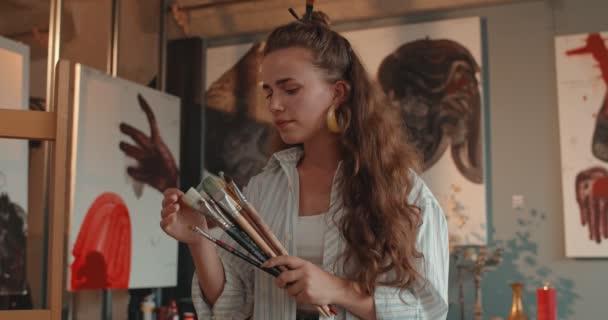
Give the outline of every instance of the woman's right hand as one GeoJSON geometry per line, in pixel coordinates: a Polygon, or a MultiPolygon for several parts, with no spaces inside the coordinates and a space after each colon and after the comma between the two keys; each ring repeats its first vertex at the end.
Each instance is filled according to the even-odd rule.
{"type": "Polygon", "coordinates": [[[185,194],[181,190],[174,188],[169,188],[164,191],[164,197],[162,203],[161,217],[162,219],[160,225],[164,232],[175,239],[188,245],[197,244],[205,240],[202,237],[191,230],[190,225],[197,226],[205,231],[208,230],[207,222],[203,215],[197,212],[181,201],[181,197],[185,194]]]}

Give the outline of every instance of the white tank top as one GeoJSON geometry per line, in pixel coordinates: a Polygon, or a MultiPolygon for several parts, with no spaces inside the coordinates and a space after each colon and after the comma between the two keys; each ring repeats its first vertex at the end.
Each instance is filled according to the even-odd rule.
{"type": "MultiPolygon", "coordinates": [[[[297,248],[297,252],[299,257],[313,263],[318,266],[322,266],[324,237],[327,226],[326,217],[326,213],[310,216],[298,216],[297,222],[295,228],[295,240],[297,248]]],[[[304,305],[298,303],[296,308],[303,310],[316,310],[314,306],[304,305]]]]}

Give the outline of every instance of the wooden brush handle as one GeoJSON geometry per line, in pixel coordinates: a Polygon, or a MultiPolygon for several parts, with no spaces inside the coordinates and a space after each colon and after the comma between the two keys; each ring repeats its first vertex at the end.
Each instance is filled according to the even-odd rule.
{"type": "Polygon", "coordinates": [[[268,237],[267,233],[258,226],[252,219],[245,208],[242,208],[241,212],[240,210],[241,215],[245,217],[245,218],[253,228],[261,237],[270,248],[277,256],[282,254],[279,253],[274,247],[271,242],[271,241],[268,237]]]}
{"type": "Polygon", "coordinates": [[[277,255],[289,255],[288,251],[285,249],[281,243],[276,237],[269,227],[261,218],[254,207],[250,204],[246,202],[245,207],[248,216],[254,223],[259,229],[264,236],[268,239],[269,243],[276,251],[277,255]]]}
{"type": "Polygon", "coordinates": [[[234,218],[237,223],[252,239],[260,248],[260,249],[270,257],[275,257],[277,256],[274,252],[266,243],[261,237],[247,220],[242,216],[244,215],[240,215],[234,218]]]}

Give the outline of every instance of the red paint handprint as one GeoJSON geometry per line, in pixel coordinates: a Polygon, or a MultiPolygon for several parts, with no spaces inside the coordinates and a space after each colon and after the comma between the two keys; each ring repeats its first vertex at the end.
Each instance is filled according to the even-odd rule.
{"type": "Polygon", "coordinates": [[[589,238],[597,243],[601,243],[602,239],[608,239],[608,170],[600,167],[593,167],[579,173],[576,177],[575,187],[576,193],[576,197],[580,211],[581,223],[583,226],[587,225],[589,229],[589,238]]]}
{"type": "Polygon", "coordinates": [[[138,161],[138,167],[128,167],[127,172],[132,178],[140,182],[147,184],[161,192],[170,187],[177,187],[178,183],[178,168],[174,158],[167,146],[161,137],[159,131],[155,116],[147,101],[139,94],[137,96],[140,107],[146,115],[151,129],[151,132],[149,137],[139,130],[128,124],[124,123],[120,123],[120,131],[132,138],[137,145],[133,145],[125,142],[120,142],[119,148],[128,156],[138,161]]]}

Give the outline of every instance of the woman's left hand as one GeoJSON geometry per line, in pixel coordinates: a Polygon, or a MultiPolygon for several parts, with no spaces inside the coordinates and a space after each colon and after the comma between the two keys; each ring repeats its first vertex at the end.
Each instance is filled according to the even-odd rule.
{"type": "Polygon", "coordinates": [[[282,272],[277,278],[277,286],[287,290],[288,294],[296,299],[300,303],[314,305],[328,305],[336,303],[336,298],[340,296],[344,291],[347,285],[347,281],[323,270],[314,264],[310,262],[295,256],[281,256],[272,258],[265,262],[261,267],[268,268],[279,266],[285,266],[290,270],[282,272]]]}

